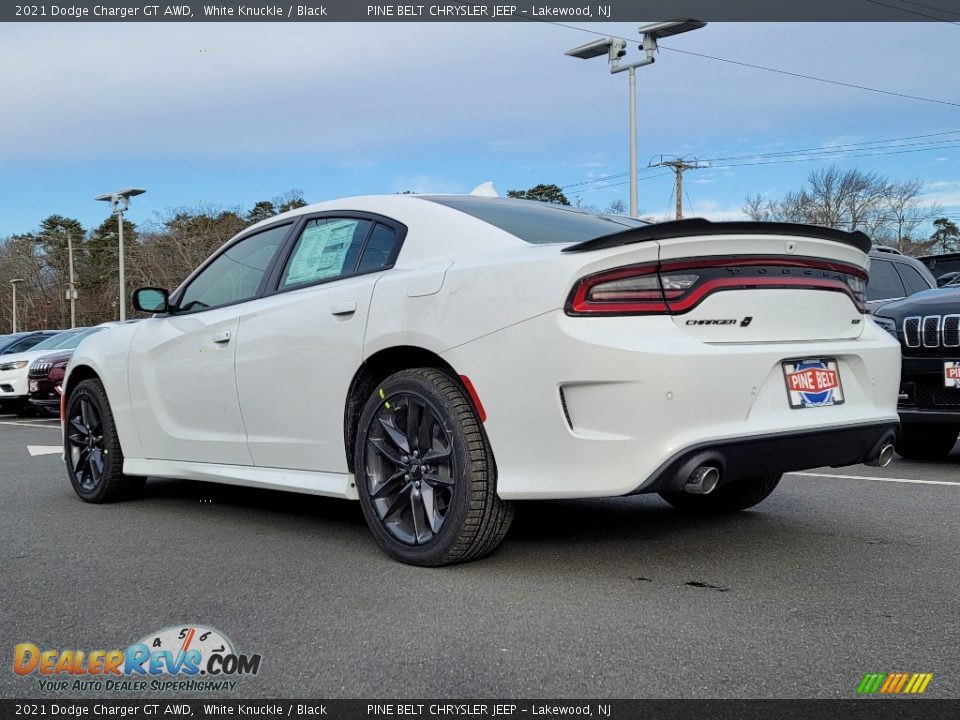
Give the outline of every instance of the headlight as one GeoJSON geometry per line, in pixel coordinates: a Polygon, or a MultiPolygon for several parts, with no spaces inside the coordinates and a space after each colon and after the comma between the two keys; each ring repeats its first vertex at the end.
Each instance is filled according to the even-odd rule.
{"type": "Polygon", "coordinates": [[[6,371],[18,369],[22,369],[28,365],[28,361],[18,361],[2,364],[0,364],[0,371],[6,371]]]}
{"type": "Polygon", "coordinates": [[[873,320],[880,326],[896,338],[897,336],[897,328],[896,321],[890,318],[874,315],[873,320]]]}

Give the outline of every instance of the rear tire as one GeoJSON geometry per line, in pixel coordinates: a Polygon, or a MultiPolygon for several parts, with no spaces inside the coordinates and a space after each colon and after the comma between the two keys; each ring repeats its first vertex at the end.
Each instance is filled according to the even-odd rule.
{"type": "Polygon", "coordinates": [[[905,459],[928,461],[941,460],[951,453],[957,441],[960,430],[960,426],[951,424],[934,424],[904,423],[901,427],[900,435],[895,444],[895,451],[905,459]]]}
{"type": "Polygon", "coordinates": [[[514,504],[500,499],[496,492],[496,469],[492,451],[469,396],[455,379],[438,369],[420,368],[397,372],[379,384],[367,401],[359,421],[354,460],[357,489],[365,519],[378,545],[389,555],[402,563],[434,567],[477,559],[493,552],[505,535],[513,518],[514,504]]]}
{"type": "Polygon", "coordinates": [[[710,494],[704,495],[697,495],[679,491],[660,492],[660,496],[675,508],[685,512],[697,514],[719,514],[735,512],[755,506],[768,497],[774,491],[782,477],[781,473],[761,477],[736,480],[723,484],[710,494]]]}
{"type": "Polygon", "coordinates": [[[101,503],[127,499],[138,494],[144,487],[146,478],[123,475],[123,456],[110,406],[102,383],[96,379],[87,379],[79,383],[71,391],[66,404],[66,417],[64,423],[64,455],[68,477],[77,495],[86,502],[101,503]]]}

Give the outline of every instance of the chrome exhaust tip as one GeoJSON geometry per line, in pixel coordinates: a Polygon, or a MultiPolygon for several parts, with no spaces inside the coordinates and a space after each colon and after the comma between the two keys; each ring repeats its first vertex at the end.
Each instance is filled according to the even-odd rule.
{"type": "Polygon", "coordinates": [[[714,491],[719,484],[720,476],[720,472],[716,467],[708,466],[699,466],[692,472],[683,488],[685,492],[698,495],[706,495],[714,491]]]}
{"type": "Polygon", "coordinates": [[[889,443],[885,443],[880,449],[876,457],[868,462],[867,465],[877,467],[885,467],[889,465],[893,458],[894,452],[894,446],[889,443]]]}

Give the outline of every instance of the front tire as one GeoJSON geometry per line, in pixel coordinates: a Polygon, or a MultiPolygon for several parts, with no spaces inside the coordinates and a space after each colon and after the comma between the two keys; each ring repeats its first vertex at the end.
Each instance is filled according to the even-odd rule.
{"type": "Polygon", "coordinates": [[[736,512],[755,506],[768,497],[774,490],[782,478],[782,474],[774,474],[756,478],[740,479],[723,484],[711,493],[704,495],[697,495],[679,491],[661,492],[660,496],[677,509],[694,514],[720,514],[736,512]]]}
{"type": "Polygon", "coordinates": [[[394,559],[411,565],[440,566],[481,558],[493,551],[505,536],[513,516],[514,506],[496,495],[496,469],[491,449],[470,399],[456,380],[438,369],[420,368],[398,372],[384,380],[370,396],[361,415],[355,449],[354,465],[358,492],[365,519],[378,545],[394,559]]]}
{"type": "Polygon", "coordinates": [[[957,441],[960,430],[960,426],[951,424],[937,424],[903,423],[898,439],[895,444],[895,451],[905,459],[928,461],[941,460],[951,453],[957,441]]]}
{"type": "Polygon", "coordinates": [[[110,406],[102,383],[96,379],[81,380],[71,392],[66,404],[66,416],[64,424],[64,455],[68,476],[75,491],[82,500],[93,503],[104,503],[128,498],[137,494],[144,486],[145,478],[127,476],[122,473],[123,456],[110,406]]]}

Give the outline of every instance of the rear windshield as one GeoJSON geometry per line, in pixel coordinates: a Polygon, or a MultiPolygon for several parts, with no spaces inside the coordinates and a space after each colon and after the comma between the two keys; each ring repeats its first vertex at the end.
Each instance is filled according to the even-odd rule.
{"type": "Polygon", "coordinates": [[[645,221],[624,216],[599,214],[565,206],[543,202],[505,198],[486,198],[470,196],[420,196],[423,198],[465,213],[510,233],[530,244],[572,243],[581,242],[648,225],[645,221]]]}

